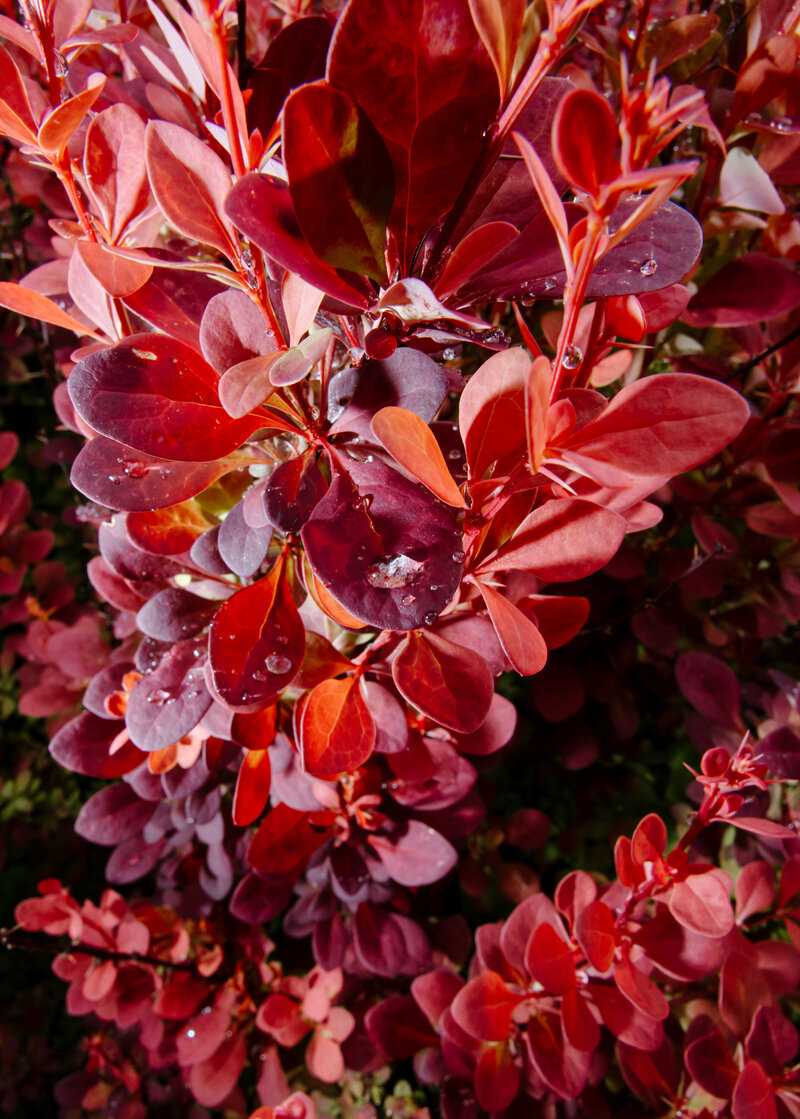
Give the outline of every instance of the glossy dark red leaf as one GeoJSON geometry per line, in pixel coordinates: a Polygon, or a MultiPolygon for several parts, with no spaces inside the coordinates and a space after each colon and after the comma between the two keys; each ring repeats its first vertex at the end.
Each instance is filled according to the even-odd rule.
{"type": "Polygon", "coordinates": [[[317,685],[308,695],[303,707],[300,729],[301,754],[305,770],[313,776],[330,778],[359,768],[371,755],[375,741],[375,726],[367,705],[361,692],[358,677],[352,676],[341,679],[328,679],[317,685]]]}
{"type": "Polygon", "coordinates": [[[108,779],[118,778],[133,770],[145,760],[146,755],[133,745],[125,734],[122,720],[102,719],[88,712],[84,712],[66,724],[50,741],[49,752],[56,762],[67,769],[87,776],[108,779]],[[114,742],[122,735],[119,743],[114,742]],[[114,745],[118,748],[111,752],[114,745]]]}
{"type": "Polygon", "coordinates": [[[217,389],[218,376],[197,352],[183,343],[161,334],[141,334],[131,336],[113,347],[91,354],[76,365],[70,375],[68,384],[71,400],[81,418],[96,431],[148,455],[198,462],[222,457],[237,449],[264,421],[253,415],[233,420],[220,405],[217,389]]]}
{"type": "Polygon", "coordinates": [[[182,502],[200,493],[233,468],[233,464],[224,458],[211,462],[177,462],[144,454],[102,436],[97,436],[84,445],[74,461],[70,476],[71,484],[89,499],[106,506],[131,512],[144,512],[167,507],[182,502]]]}
{"type": "Polygon", "coordinates": [[[283,149],[291,196],[300,227],[316,256],[332,266],[368,275],[379,283],[386,283],[385,249],[386,226],[394,198],[394,176],[391,156],[373,123],[348,94],[325,81],[303,84],[290,95],[283,108],[283,149]]]}
{"type": "Polygon", "coordinates": [[[732,1114],[735,1119],[778,1119],[779,1115],[776,1102],[775,1087],[758,1061],[750,1059],[746,1063],[738,1079],[732,1095],[732,1114]]]}
{"type": "Polygon", "coordinates": [[[370,303],[360,278],[351,275],[354,283],[342,278],[335,269],[321,261],[313,252],[301,232],[287,183],[268,175],[252,173],[239,179],[225,201],[225,211],[240,230],[283,268],[330,295],[347,307],[365,309],[370,303]]]}
{"type": "Polygon", "coordinates": [[[408,347],[398,347],[390,356],[377,360],[367,360],[358,369],[346,368],[332,378],[329,391],[329,414],[334,432],[352,432],[372,442],[371,421],[376,412],[385,407],[402,407],[414,412],[428,424],[433,419],[447,395],[447,382],[442,367],[421,351],[408,347]]]}
{"type": "Polygon", "coordinates": [[[553,153],[559,170],[566,180],[581,191],[596,197],[601,185],[616,178],[619,173],[619,165],[613,157],[619,138],[616,118],[607,100],[595,91],[588,89],[576,89],[565,96],[559,104],[553,126],[553,153]]]}
{"type": "Polygon", "coordinates": [[[396,687],[408,701],[439,724],[462,733],[470,733],[477,730],[487,717],[494,689],[493,677],[485,661],[479,656],[434,633],[414,631],[409,634],[392,661],[392,674],[396,687]]]}
{"type": "Polygon", "coordinates": [[[330,488],[300,532],[309,562],[320,582],[351,615],[381,629],[408,630],[425,623],[431,624],[453,596],[463,571],[461,540],[454,511],[425,490],[381,462],[346,461],[343,468],[332,464],[330,488]]]}
{"type": "Polygon", "coordinates": [[[266,516],[279,531],[286,533],[298,532],[311,515],[314,509],[326,492],[327,486],[314,454],[295,457],[277,465],[268,478],[264,491],[264,506],[266,516]]]}
{"type": "Polygon", "coordinates": [[[312,828],[308,813],[294,809],[283,803],[274,806],[262,822],[251,842],[247,855],[248,862],[257,870],[265,874],[276,875],[298,872],[327,837],[326,830],[312,828]]]}
{"type": "MultiPolygon", "coordinates": [[[[124,299],[125,306],[149,326],[189,345],[197,351],[201,351],[200,336],[201,323],[208,301],[227,291],[215,278],[196,271],[187,271],[179,267],[154,267],[150,280],[124,299]]],[[[180,258],[166,250],[151,249],[149,255],[158,259],[175,260],[178,265],[180,258]]]]}
{"type": "Polygon", "coordinates": [[[365,1025],[371,1039],[375,1042],[390,1056],[396,1059],[412,1057],[423,1048],[438,1044],[438,1037],[414,1000],[409,996],[395,995],[381,1001],[369,1010],[365,1018],[365,1025]]]}
{"type": "Polygon", "coordinates": [[[490,60],[478,36],[466,0],[440,5],[427,0],[410,0],[400,8],[383,0],[359,0],[348,5],[335,30],[328,61],[327,80],[352,96],[382,135],[394,164],[396,188],[390,227],[398,242],[401,275],[408,275],[411,257],[420,238],[451,208],[481,151],[482,135],[498,111],[498,83],[490,60]],[[378,25],[381,29],[381,51],[363,50],[378,25]],[[386,59],[391,59],[391,83],[385,80],[386,59]]]}
{"type": "Polygon", "coordinates": [[[207,517],[198,503],[190,499],[168,507],[147,512],[139,511],[129,512],[126,522],[129,537],[138,548],[160,555],[178,555],[189,551],[196,539],[211,527],[212,523],[207,517]]]}
{"type": "Polygon", "coordinates": [[[221,699],[234,708],[256,709],[272,702],[295,675],[303,658],[305,646],[305,631],[287,583],[284,559],[279,559],[268,576],[239,591],[222,605],[211,626],[209,636],[209,654],[213,683],[221,699]]]}
{"type": "Polygon", "coordinates": [[[176,587],[169,587],[160,591],[147,601],[137,614],[137,626],[146,635],[160,641],[179,641],[192,636],[204,628],[209,623],[217,608],[217,603],[200,597],[192,592],[176,587]]]}

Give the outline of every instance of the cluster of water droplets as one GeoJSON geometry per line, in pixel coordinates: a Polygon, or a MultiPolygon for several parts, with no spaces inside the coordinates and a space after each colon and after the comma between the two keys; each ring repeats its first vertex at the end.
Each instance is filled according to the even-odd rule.
{"type": "MultiPolygon", "coordinates": [[[[408,586],[417,580],[423,567],[423,563],[401,553],[378,556],[367,568],[365,576],[370,585],[378,589],[393,589],[408,586]]],[[[411,603],[415,599],[411,595],[411,603]]]]}

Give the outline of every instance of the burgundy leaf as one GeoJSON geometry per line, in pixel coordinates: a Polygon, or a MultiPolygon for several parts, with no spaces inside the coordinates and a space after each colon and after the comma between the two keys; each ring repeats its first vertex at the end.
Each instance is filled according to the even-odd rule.
{"type": "Polygon", "coordinates": [[[392,879],[401,885],[410,886],[426,885],[440,880],[452,869],[457,860],[457,853],[450,843],[432,828],[417,820],[411,820],[399,834],[391,836],[374,835],[368,836],[368,843],[377,854],[392,879]]]}
{"type": "Polygon", "coordinates": [[[406,699],[435,722],[461,733],[470,733],[478,729],[487,717],[494,689],[493,675],[482,658],[433,633],[410,632],[392,662],[392,674],[396,687],[406,699]]]}
{"type": "Polygon", "coordinates": [[[382,629],[407,630],[435,621],[458,587],[463,567],[463,554],[454,511],[424,490],[381,462],[347,462],[346,471],[333,465],[331,485],[300,533],[312,569],[323,585],[347,611],[361,621],[382,629]]]}
{"type": "Polygon", "coordinates": [[[160,750],[176,742],[195,728],[211,704],[211,698],[205,685],[203,663],[195,653],[202,652],[202,647],[192,641],[184,641],[170,649],[154,672],[138,681],[130,693],[125,715],[127,728],[133,741],[140,749],[149,751],[160,750]]]}

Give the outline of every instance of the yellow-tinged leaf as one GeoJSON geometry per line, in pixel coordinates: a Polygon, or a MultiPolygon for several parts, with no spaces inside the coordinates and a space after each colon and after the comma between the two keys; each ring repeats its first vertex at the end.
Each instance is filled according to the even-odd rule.
{"type": "Polygon", "coordinates": [[[71,330],[80,336],[87,335],[101,340],[101,336],[93,330],[63,310],[51,299],[33,290],[11,282],[0,282],[0,305],[19,314],[71,330]]]}

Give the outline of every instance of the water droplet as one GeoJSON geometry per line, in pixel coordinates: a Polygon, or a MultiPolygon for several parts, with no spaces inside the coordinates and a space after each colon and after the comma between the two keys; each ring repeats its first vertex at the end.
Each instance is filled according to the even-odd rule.
{"type": "Polygon", "coordinates": [[[521,302],[524,307],[529,307],[533,306],[536,300],[536,296],[531,293],[524,293],[521,298],[521,302]]]}
{"type": "Polygon", "coordinates": [[[278,634],[275,638],[276,644],[281,645],[288,645],[288,638],[283,634],[278,634]]]}
{"type": "Polygon", "coordinates": [[[460,563],[464,561],[465,557],[464,551],[458,550],[452,553],[452,557],[453,562],[460,563]]]}
{"type": "Polygon", "coordinates": [[[406,586],[415,582],[423,566],[421,562],[402,554],[378,556],[369,566],[366,571],[366,578],[370,585],[379,589],[389,589],[406,586]]]}
{"type": "Polygon", "coordinates": [[[430,586],[430,591],[435,591],[439,589],[439,585],[434,583],[433,582],[430,586]]]}
{"type": "Polygon", "coordinates": [[[401,601],[404,606],[409,606],[413,604],[416,600],[416,596],[412,594],[407,594],[402,597],[401,601]]]}
{"type": "Polygon", "coordinates": [[[158,707],[163,706],[164,704],[174,700],[174,698],[168,690],[160,688],[151,692],[147,697],[147,702],[158,707]]]}
{"type": "Polygon", "coordinates": [[[188,1029],[186,1032],[186,1037],[190,1039],[195,1037],[197,1032],[193,1029],[188,1029]]]}
{"type": "Polygon", "coordinates": [[[186,693],[186,698],[189,700],[196,698],[200,695],[200,691],[197,689],[193,689],[186,693]]]}
{"type": "Polygon", "coordinates": [[[578,347],[573,345],[567,348],[563,360],[564,367],[568,369],[575,369],[579,367],[583,360],[583,355],[582,350],[578,347]]]}
{"type": "Polygon", "coordinates": [[[316,406],[311,406],[310,412],[312,419],[317,420],[320,418],[320,409],[316,406]]]}
{"type": "Polygon", "coordinates": [[[426,625],[432,625],[437,621],[438,615],[436,611],[428,611],[424,616],[424,621],[426,625]]]}
{"type": "Polygon", "coordinates": [[[442,356],[444,360],[448,361],[454,359],[456,355],[455,349],[451,347],[448,347],[444,349],[442,356]]]}
{"type": "Polygon", "coordinates": [[[115,485],[121,485],[121,479],[118,475],[108,474],[108,481],[115,485]]]}
{"type": "Polygon", "coordinates": [[[141,461],[130,459],[123,459],[122,465],[125,475],[132,478],[139,479],[145,477],[148,472],[147,467],[141,461]]]}
{"type": "Polygon", "coordinates": [[[266,658],[265,665],[269,673],[276,675],[281,675],[289,672],[292,668],[292,662],[290,658],[284,655],[278,654],[271,654],[266,658]]]}
{"type": "Polygon", "coordinates": [[[157,361],[157,355],[151,351],[143,350],[135,348],[132,348],[131,353],[141,360],[146,361],[157,361]]]}
{"type": "Polygon", "coordinates": [[[649,276],[654,275],[658,268],[658,263],[656,259],[652,258],[648,258],[640,264],[639,270],[642,275],[649,276]]]}
{"type": "Polygon", "coordinates": [[[457,448],[452,448],[448,453],[447,457],[452,461],[459,460],[463,458],[463,454],[461,450],[457,448]]]}
{"type": "Polygon", "coordinates": [[[787,132],[793,127],[793,119],[787,116],[778,118],[772,122],[772,127],[781,132],[787,132]]]}

